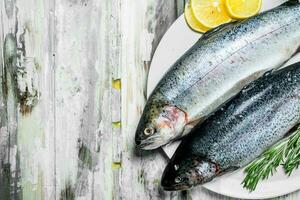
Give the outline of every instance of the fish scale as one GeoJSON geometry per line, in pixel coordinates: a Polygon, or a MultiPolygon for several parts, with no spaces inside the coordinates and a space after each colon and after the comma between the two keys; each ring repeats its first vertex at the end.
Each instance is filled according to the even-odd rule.
{"type": "Polygon", "coordinates": [[[295,0],[284,4],[276,8],[240,22],[234,22],[213,30],[207,33],[173,65],[158,84],[148,100],[139,124],[136,134],[136,142],[141,148],[148,149],[154,149],[184,135],[188,134],[195,124],[203,122],[212,113],[232,98],[250,83],[260,77],[268,71],[273,70],[278,68],[288,61],[295,53],[299,51],[300,43],[300,4],[295,0]],[[168,119],[159,118],[162,111],[171,105],[170,116],[173,111],[185,113],[185,119],[181,118],[177,121],[165,123],[168,119]],[[149,115],[150,111],[155,109],[155,115],[149,115]],[[151,130],[148,135],[144,135],[146,129],[151,130]],[[166,127],[170,127],[168,131],[166,127]]]}
{"type": "Polygon", "coordinates": [[[167,190],[187,189],[198,184],[202,184],[211,180],[215,177],[223,174],[233,169],[243,167],[248,164],[272,145],[286,136],[288,132],[296,126],[300,121],[300,62],[264,76],[253,82],[222,108],[212,115],[203,123],[199,125],[185,138],[176,151],[165,170],[162,180],[163,187],[167,190]],[[210,171],[215,168],[220,169],[220,172],[210,173],[205,174],[207,168],[203,171],[198,171],[203,165],[211,167],[210,171]],[[181,183],[174,181],[179,177],[184,177],[179,180],[187,180],[181,183]]]}

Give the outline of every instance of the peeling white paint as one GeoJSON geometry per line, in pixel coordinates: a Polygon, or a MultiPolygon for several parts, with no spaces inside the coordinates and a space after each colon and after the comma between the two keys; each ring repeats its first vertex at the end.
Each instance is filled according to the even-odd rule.
{"type": "Polygon", "coordinates": [[[152,43],[154,38],[154,34],[149,32],[145,29],[143,29],[141,36],[141,42],[140,40],[141,50],[141,57],[143,61],[149,61],[151,60],[152,48],[152,43]]]}

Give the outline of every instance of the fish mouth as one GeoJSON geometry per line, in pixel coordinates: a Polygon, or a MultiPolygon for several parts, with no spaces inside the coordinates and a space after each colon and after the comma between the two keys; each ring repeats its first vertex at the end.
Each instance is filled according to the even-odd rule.
{"type": "Polygon", "coordinates": [[[164,141],[160,136],[156,136],[154,137],[149,137],[148,139],[140,141],[140,143],[136,145],[141,149],[146,150],[153,150],[158,148],[168,143],[169,142],[164,141]]]}
{"type": "Polygon", "coordinates": [[[165,191],[179,191],[191,189],[191,187],[186,185],[174,185],[172,186],[162,186],[165,191]]]}

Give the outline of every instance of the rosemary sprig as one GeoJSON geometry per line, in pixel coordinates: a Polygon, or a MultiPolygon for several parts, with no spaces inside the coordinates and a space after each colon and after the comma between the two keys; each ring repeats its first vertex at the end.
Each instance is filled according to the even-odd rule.
{"type": "Polygon", "coordinates": [[[297,130],[292,133],[291,135],[277,143],[267,150],[255,160],[251,163],[245,168],[246,177],[244,179],[242,183],[244,187],[251,191],[255,190],[259,181],[267,179],[276,172],[277,168],[281,165],[283,166],[285,172],[289,177],[292,173],[292,172],[300,166],[300,125],[297,130]]]}

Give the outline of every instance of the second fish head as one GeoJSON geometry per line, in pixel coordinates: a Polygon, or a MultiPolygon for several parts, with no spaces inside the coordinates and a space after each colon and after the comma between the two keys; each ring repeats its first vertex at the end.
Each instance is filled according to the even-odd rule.
{"type": "Polygon", "coordinates": [[[191,156],[187,155],[180,158],[176,158],[171,160],[165,169],[162,177],[161,184],[164,190],[171,191],[182,190],[186,190],[194,186],[208,182],[221,173],[219,164],[198,156],[191,156]]]}

